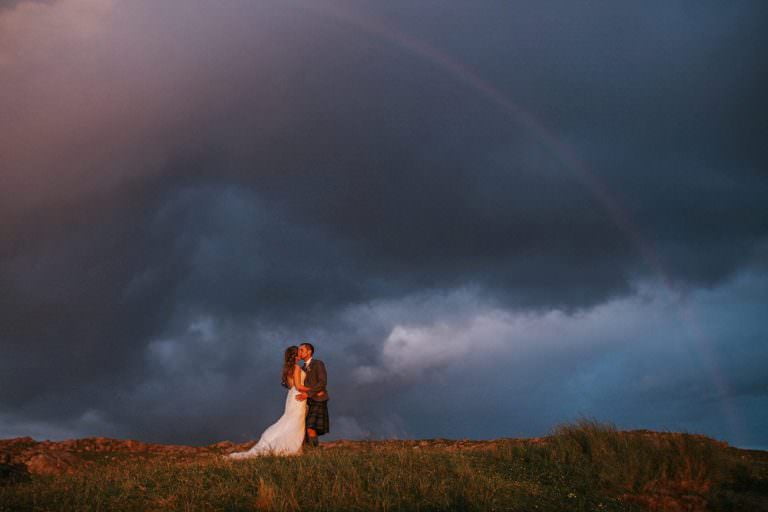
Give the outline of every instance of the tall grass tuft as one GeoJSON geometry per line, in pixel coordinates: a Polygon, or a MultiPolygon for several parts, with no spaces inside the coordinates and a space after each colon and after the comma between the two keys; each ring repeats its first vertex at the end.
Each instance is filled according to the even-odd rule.
{"type": "Polygon", "coordinates": [[[671,489],[702,494],[708,492],[713,482],[723,480],[733,469],[731,458],[727,454],[724,446],[702,436],[686,434],[662,434],[651,432],[620,432],[613,425],[600,423],[592,420],[583,420],[555,428],[549,456],[561,463],[583,468],[593,474],[599,485],[606,488],[636,492],[671,489]]]}

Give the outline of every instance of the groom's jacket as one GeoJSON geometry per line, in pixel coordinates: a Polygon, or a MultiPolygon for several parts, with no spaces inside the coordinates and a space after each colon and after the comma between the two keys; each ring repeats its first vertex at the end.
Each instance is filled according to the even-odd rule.
{"type": "Polygon", "coordinates": [[[327,373],[324,363],[320,360],[312,359],[309,365],[304,382],[304,386],[310,388],[307,394],[310,399],[318,401],[325,401],[329,398],[326,390],[327,382],[327,373]],[[317,395],[323,392],[321,396],[317,395]]]}

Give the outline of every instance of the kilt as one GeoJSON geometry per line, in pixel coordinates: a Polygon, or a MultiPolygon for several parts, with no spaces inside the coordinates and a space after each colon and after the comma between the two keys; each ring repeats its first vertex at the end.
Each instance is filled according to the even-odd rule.
{"type": "Polygon", "coordinates": [[[327,401],[317,401],[307,398],[308,408],[306,418],[306,428],[314,429],[319,436],[329,432],[329,418],[327,405],[327,401]]]}

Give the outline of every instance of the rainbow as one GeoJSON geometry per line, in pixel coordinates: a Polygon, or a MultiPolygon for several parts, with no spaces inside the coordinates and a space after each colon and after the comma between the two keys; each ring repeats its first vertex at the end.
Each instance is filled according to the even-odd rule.
{"type": "Polygon", "coordinates": [[[550,150],[565,170],[570,171],[579,182],[588,190],[612,221],[628,238],[646,263],[660,279],[664,286],[680,300],[680,314],[692,337],[697,340],[700,350],[690,354],[709,374],[732,438],[738,439],[745,430],[744,422],[732,401],[728,399],[730,387],[724,374],[718,366],[712,340],[706,334],[696,319],[689,305],[679,293],[675,293],[675,287],[653,243],[643,237],[626,208],[622,207],[617,195],[597,176],[572,148],[561,140],[531,112],[522,108],[499,88],[481,77],[468,66],[420,39],[388,25],[382,21],[339,6],[330,1],[298,1],[296,5],[322,17],[328,18],[394,46],[431,64],[471,90],[500,108],[550,150]]]}

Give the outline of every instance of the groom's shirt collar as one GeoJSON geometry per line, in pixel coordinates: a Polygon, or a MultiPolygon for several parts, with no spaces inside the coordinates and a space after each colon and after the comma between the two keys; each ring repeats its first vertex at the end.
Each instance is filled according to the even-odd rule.
{"type": "Polygon", "coordinates": [[[312,357],[308,358],[310,359],[305,360],[304,364],[304,368],[307,369],[309,365],[312,360],[312,357]]]}

